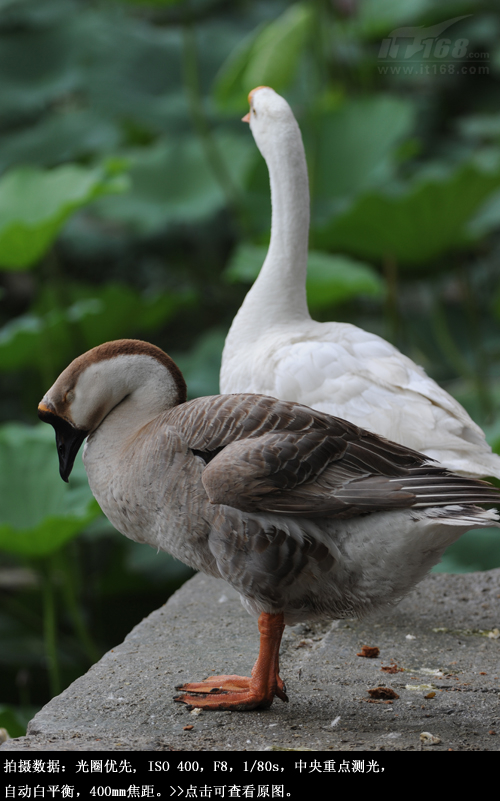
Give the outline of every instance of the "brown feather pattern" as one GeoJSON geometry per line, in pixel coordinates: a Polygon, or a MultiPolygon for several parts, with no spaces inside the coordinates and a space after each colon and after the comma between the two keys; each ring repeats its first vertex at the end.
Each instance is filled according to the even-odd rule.
{"type": "Polygon", "coordinates": [[[255,613],[284,614],[286,623],[322,616],[337,617],[363,613],[399,599],[437,562],[447,546],[468,529],[498,524],[498,516],[472,504],[498,503],[500,492],[483,481],[459,477],[421,454],[381,438],[350,423],[303,406],[260,395],[240,394],[202,398],[183,403],[183,380],[177,367],[148,344],[128,341],[102,345],[74,361],[45,396],[40,408],[77,426],[95,413],[94,405],[107,401],[120,385],[125,393],[90,430],[84,455],[90,486],[105,514],[122,534],[165,550],[199,570],[225,579],[241,593],[246,608],[255,613]],[[151,357],[166,368],[166,375],[150,368],[151,357]],[[94,371],[94,363],[103,362],[103,370],[94,371]],[[123,382],[116,365],[128,378],[123,382]]]}
{"type": "Polygon", "coordinates": [[[198,399],[176,407],[166,414],[165,423],[173,425],[193,450],[202,455],[207,463],[202,475],[202,481],[211,503],[226,505],[245,512],[271,512],[312,517],[332,517],[347,518],[372,512],[416,506],[436,506],[457,503],[498,503],[498,492],[486,482],[455,476],[423,455],[369,433],[346,421],[331,417],[294,403],[287,403],[264,396],[232,395],[198,399]]]}

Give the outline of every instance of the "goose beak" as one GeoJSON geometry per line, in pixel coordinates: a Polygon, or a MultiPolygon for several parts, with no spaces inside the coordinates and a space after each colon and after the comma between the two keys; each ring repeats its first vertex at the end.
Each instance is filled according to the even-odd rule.
{"type": "Polygon", "coordinates": [[[41,420],[52,425],[55,431],[60,473],[61,478],[67,483],[73,467],[75,459],[81,445],[89,432],[80,430],[76,428],[67,421],[57,415],[53,409],[42,401],[38,407],[38,415],[41,420]]]}
{"type": "MultiPolygon", "coordinates": [[[[254,93],[261,89],[268,89],[271,87],[263,86],[258,86],[251,90],[248,95],[248,101],[250,105],[250,107],[252,107],[252,102],[254,93]]],[[[251,109],[250,110],[242,119],[243,122],[251,123],[250,122],[251,109]]]]}

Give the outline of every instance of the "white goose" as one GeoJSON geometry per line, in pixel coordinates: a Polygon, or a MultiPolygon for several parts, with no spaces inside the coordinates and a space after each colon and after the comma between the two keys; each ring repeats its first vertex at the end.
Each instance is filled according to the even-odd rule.
{"type": "Polygon", "coordinates": [[[237,314],[227,336],[223,353],[220,383],[221,393],[252,392],[303,403],[313,408],[348,420],[380,435],[422,452],[462,475],[500,477],[500,457],[492,453],[483,433],[459,403],[427,376],[424,370],[382,338],[346,323],[319,323],[311,319],[308,311],[305,286],[307,265],[309,217],[309,193],[306,161],[299,127],[287,102],[269,87],[260,87],[249,93],[251,111],[245,118],[269,169],[272,206],[271,238],[268,253],[259,275],[237,314]]]}
{"type": "Polygon", "coordinates": [[[251,394],[208,397],[186,402],[186,387],[179,369],[161,349],[138,340],[121,340],[96,347],[73,361],[62,373],[38,406],[39,417],[55,428],[61,476],[67,481],[80,445],[87,438],[83,456],[91,490],[111,523],[124,535],[169,552],[192,567],[226,580],[239,591],[246,610],[259,617],[260,653],[250,677],[220,676],[184,685],[178,700],[195,707],[238,710],[269,706],[275,696],[288,700],[277,663],[284,624],[322,617],[331,618],[359,615],[398,600],[436,563],[447,546],[468,529],[498,524],[498,514],[472,505],[499,501],[500,493],[485,482],[456,476],[415,452],[306,406],[251,394]]]}

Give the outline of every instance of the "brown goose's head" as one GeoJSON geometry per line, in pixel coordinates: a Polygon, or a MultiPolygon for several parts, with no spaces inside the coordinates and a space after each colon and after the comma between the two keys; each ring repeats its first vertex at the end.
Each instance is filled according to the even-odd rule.
{"type": "Polygon", "coordinates": [[[44,396],[38,407],[38,415],[41,420],[51,424],[55,429],[60,471],[63,480],[68,481],[77,453],[85,438],[97,428],[108,414],[117,406],[128,399],[136,401],[130,407],[131,425],[145,422],[165,410],[185,401],[186,397],[186,385],[179,369],[168,355],[154,345],[137,340],[118,340],[98,346],[76,358],[62,373],[44,396]]]}

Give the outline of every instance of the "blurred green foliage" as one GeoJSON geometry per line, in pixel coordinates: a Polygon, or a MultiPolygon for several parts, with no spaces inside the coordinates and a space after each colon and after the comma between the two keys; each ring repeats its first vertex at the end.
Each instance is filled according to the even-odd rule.
{"type": "MultiPolygon", "coordinates": [[[[150,339],[173,355],[186,376],[191,397],[216,392],[224,336],[264,258],[269,234],[270,204],[267,169],[241,116],[246,113],[248,90],[265,83],[287,96],[300,122],[307,153],[312,199],[308,295],[312,314],[319,319],[349,321],[389,338],[456,396],[485,429],[492,445],[500,452],[500,272],[498,267],[500,211],[499,10],[490,0],[318,0],[257,2],[204,0],[0,0],[0,438],[0,684],[0,724],[17,736],[34,708],[67,685],[187,578],[189,571],[169,557],[117,536],[98,512],[78,462],[69,487],[59,480],[52,432],[35,425],[38,399],[72,358],[102,341],[127,336],[150,339]],[[390,39],[392,30],[417,25],[420,47],[413,37],[390,39]]],[[[500,564],[500,547],[497,532],[466,535],[444,558],[445,570],[485,569],[500,564]]]]}
{"type": "Polygon", "coordinates": [[[24,166],[8,171],[0,182],[0,267],[7,269],[21,269],[29,267],[38,261],[53,243],[63,225],[71,214],[101,194],[124,191],[127,187],[126,181],[110,180],[105,171],[98,168],[91,169],[75,165],[64,165],[48,171],[29,166],[24,166]]]}

